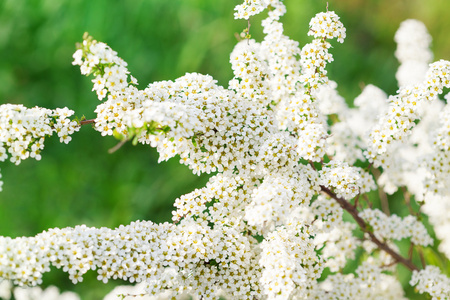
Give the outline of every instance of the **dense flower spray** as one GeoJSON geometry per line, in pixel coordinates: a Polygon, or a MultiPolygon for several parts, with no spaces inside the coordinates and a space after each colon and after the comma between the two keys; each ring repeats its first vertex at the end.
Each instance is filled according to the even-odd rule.
{"type": "Polygon", "coordinates": [[[422,249],[433,244],[433,239],[422,222],[422,211],[412,211],[410,216],[400,217],[374,207],[367,194],[375,190],[390,194],[402,187],[418,200],[429,215],[435,217],[436,235],[443,240],[441,250],[450,256],[447,228],[450,222],[436,206],[450,208],[450,189],[447,181],[449,170],[449,110],[438,97],[450,84],[450,63],[442,60],[431,64],[430,38],[423,24],[410,20],[402,24],[395,38],[398,43],[397,57],[402,64],[397,74],[400,89],[397,95],[389,97],[377,87],[368,84],[355,100],[355,108],[349,108],[336,90],[338,84],[328,79],[326,66],[334,60],[330,52],[332,40],[343,43],[346,31],[337,14],[331,11],[319,13],[311,20],[308,34],[314,38],[302,48],[284,34],[280,18],[287,10],[280,0],[247,0],[236,7],[235,17],[245,19],[265,11],[269,14],[262,22],[265,37],[260,43],[247,37],[238,43],[229,57],[234,76],[225,89],[210,76],[191,72],[175,80],[150,83],[145,89],[137,89],[137,80],[129,74],[126,62],[108,46],[86,35],[74,55],[73,65],[79,65],[82,75],[93,75],[93,89],[101,102],[95,110],[96,119],[78,121],[68,119],[74,113],[67,109],[26,108],[19,105],[0,105],[0,160],[8,158],[17,164],[29,157],[40,159],[44,138],[56,132],[62,142],[70,142],[71,134],[85,124],[91,124],[102,136],[111,135],[124,142],[148,144],[159,152],[161,161],[177,156],[194,174],[214,173],[205,187],[193,191],[175,200],[172,223],[156,224],[150,221],[138,221],[114,229],[79,226],[73,228],[51,229],[33,237],[12,238],[0,237],[0,277],[16,285],[40,285],[44,274],[53,266],[63,269],[74,283],[80,282],[90,269],[98,273],[98,280],[122,279],[137,284],[136,289],[123,289],[124,293],[171,298],[187,295],[202,299],[405,299],[394,265],[401,264],[413,272],[411,284],[436,299],[449,299],[449,280],[436,266],[417,266],[411,257],[414,250],[423,258],[422,249]],[[403,256],[394,241],[409,240],[411,256],[403,256]],[[342,273],[348,262],[355,258],[358,250],[360,264],[351,273],[342,273]],[[422,136],[432,131],[436,133],[431,140],[422,136]],[[434,117],[438,111],[442,111],[441,122],[434,117]]]}

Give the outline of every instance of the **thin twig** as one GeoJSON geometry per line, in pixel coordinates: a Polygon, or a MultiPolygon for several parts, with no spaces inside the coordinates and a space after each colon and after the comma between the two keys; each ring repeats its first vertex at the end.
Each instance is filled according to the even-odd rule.
{"type": "Polygon", "coordinates": [[[309,161],[309,163],[314,170],[316,170],[316,169],[313,162],[311,161],[309,161]]]}
{"type": "Polygon", "coordinates": [[[380,241],[374,234],[367,225],[365,221],[359,216],[358,211],[352,204],[344,199],[339,197],[329,189],[325,186],[321,186],[321,190],[340,204],[340,206],[350,214],[359,226],[363,232],[367,234],[372,242],[377,245],[378,248],[384,251],[390,255],[395,261],[402,264],[410,270],[412,271],[419,270],[417,266],[415,266],[411,260],[404,257],[395,251],[384,242],[380,241]]]}
{"type": "Polygon", "coordinates": [[[113,147],[108,150],[108,153],[111,154],[115,152],[123,146],[128,140],[129,139],[125,139],[121,141],[113,147]]]}
{"type": "Polygon", "coordinates": [[[410,214],[414,216],[418,216],[418,213],[413,210],[411,203],[411,196],[409,192],[408,192],[404,186],[401,188],[402,190],[405,202],[409,210],[410,214]]]}
{"type": "Polygon", "coordinates": [[[423,250],[421,246],[419,246],[417,247],[419,256],[421,261],[422,267],[425,269],[426,268],[426,264],[424,256],[423,250]]]}
{"type": "MultiPolygon", "coordinates": [[[[364,194],[363,197],[364,201],[368,208],[369,207],[371,210],[372,208],[372,203],[370,202],[368,197],[367,194],[364,194]]],[[[361,204],[360,206],[362,208],[363,208],[361,204]]]]}
{"type": "Polygon", "coordinates": [[[411,243],[411,244],[408,251],[408,256],[410,260],[412,260],[414,247],[414,243],[411,243]]]}
{"type": "Polygon", "coordinates": [[[394,261],[388,264],[385,264],[381,265],[381,268],[387,268],[391,267],[397,263],[398,262],[394,261]]]}
{"type": "Polygon", "coordinates": [[[358,204],[360,194],[358,194],[355,199],[354,204],[355,205],[353,205],[356,210],[358,206],[358,204]]]}
{"type": "Polygon", "coordinates": [[[247,38],[248,36],[247,40],[248,46],[250,43],[250,28],[251,24],[250,22],[250,18],[248,19],[247,38]]]}
{"type": "MultiPolygon", "coordinates": [[[[379,196],[380,200],[381,207],[383,212],[388,216],[390,216],[390,212],[388,198],[386,194],[383,190],[384,189],[379,188],[378,191],[379,196]]],[[[380,178],[381,172],[376,168],[372,168],[372,172],[375,178],[375,182],[376,180],[378,183],[379,176],[380,178]]]]}

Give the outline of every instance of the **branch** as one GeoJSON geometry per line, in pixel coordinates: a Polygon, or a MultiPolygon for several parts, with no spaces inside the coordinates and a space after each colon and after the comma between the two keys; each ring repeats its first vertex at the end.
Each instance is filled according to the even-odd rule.
{"type": "MultiPolygon", "coordinates": [[[[387,195],[386,194],[383,190],[384,189],[379,188],[378,190],[381,206],[382,210],[385,214],[389,216],[390,214],[389,204],[387,195]]],[[[380,178],[381,172],[376,168],[371,168],[373,174],[375,178],[375,181],[378,182],[379,176],[380,178]]]]}
{"type": "Polygon", "coordinates": [[[338,202],[342,208],[348,212],[352,216],[359,226],[361,230],[369,235],[371,241],[378,246],[378,248],[384,251],[390,255],[397,262],[402,264],[410,270],[413,271],[415,270],[418,271],[418,267],[414,265],[410,259],[407,259],[396,252],[391,248],[384,242],[380,241],[369,228],[364,220],[359,216],[358,211],[354,206],[344,199],[338,197],[329,189],[322,185],[320,190],[338,202]]]}
{"type": "Polygon", "coordinates": [[[91,124],[95,123],[95,119],[91,119],[87,120],[83,120],[79,122],[80,125],[84,125],[91,124]]]}
{"type": "Polygon", "coordinates": [[[423,268],[425,269],[426,267],[426,263],[423,251],[421,246],[418,247],[418,252],[421,262],[423,268]]]}
{"type": "Polygon", "coordinates": [[[125,139],[121,141],[112,148],[108,150],[108,153],[111,154],[115,152],[122,147],[125,143],[129,141],[128,139],[125,139]]]}
{"type": "Polygon", "coordinates": [[[415,212],[413,208],[412,209],[411,200],[411,196],[410,194],[404,186],[403,185],[402,190],[405,202],[411,215],[416,216],[414,217],[418,217],[420,216],[420,212],[415,212]]]}

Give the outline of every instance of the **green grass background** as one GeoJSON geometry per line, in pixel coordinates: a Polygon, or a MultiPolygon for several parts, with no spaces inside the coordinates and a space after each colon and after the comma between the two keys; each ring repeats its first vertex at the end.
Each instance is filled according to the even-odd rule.
{"type": "MultiPolygon", "coordinates": [[[[144,88],[150,82],[177,78],[188,72],[198,72],[212,75],[224,86],[232,76],[228,56],[236,42],[235,35],[246,27],[246,21],[233,20],[233,7],[241,1],[225,0],[0,0],[0,103],[13,103],[51,108],[67,106],[75,111],[77,116],[95,117],[93,111],[99,103],[93,91],[90,79],[80,75],[79,69],[71,64],[75,45],[87,30],[95,39],[108,43],[129,65],[129,69],[144,88]]],[[[156,222],[169,221],[174,199],[206,183],[207,176],[195,176],[175,159],[157,165],[157,151],[148,147],[126,145],[111,155],[106,152],[118,142],[110,137],[103,138],[91,128],[84,126],[68,145],[60,144],[57,138],[48,139],[40,162],[29,159],[16,166],[8,162],[0,163],[4,184],[0,197],[0,235],[16,237],[33,235],[52,227],[74,226],[78,224],[113,227],[139,219],[151,220],[156,222]]],[[[394,56],[395,46],[393,37],[401,21],[410,18],[417,18],[425,23],[433,37],[433,49],[436,59],[450,59],[450,24],[448,0],[328,0],[329,9],[337,12],[347,29],[347,39],[343,45],[335,43],[332,50],[335,60],[329,67],[329,77],[338,83],[338,89],[350,104],[359,93],[363,85],[372,83],[391,94],[397,90],[395,74],[398,64],[394,56]]],[[[318,12],[325,10],[327,3],[323,0],[284,0],[289,12],[284,16],[285,32],[302,46],[312,40],[306,36],[309,20],[318,12]]],[[[94,273],[87,274],[84,283],[73,286],[62,272],[56,271],[45,276],[44,285],[56,284],[64,289],[74,290],[87,300],[100,299],[115,283],[102,284],[96,281],[94,273]]],[[[252,20],[251,34],[259,41],[262,37],[258,17],[252,20]]],[[[392,202],[391,207],[401,209],[402,205],[392,202]]]]}

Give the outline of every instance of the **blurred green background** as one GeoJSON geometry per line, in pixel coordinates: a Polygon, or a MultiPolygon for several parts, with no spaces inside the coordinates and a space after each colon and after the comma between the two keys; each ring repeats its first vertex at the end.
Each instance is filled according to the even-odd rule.
{"type": "MultiPolygon", "coordinates": [[[[212,75],[224,86],[232,76],[228,60],[236,40],[235,35],[246,27],[246,21],[233,20],[233,7],[243,1],[233,0],[121,0],[0,0],[0,102],[52,108],[67,106],[75,111],[77,116],[95,117],[93,111],[99,102],[92,91],[91,79],[80,75],[79,69],[71,64],[75,45],[87,30],[95,39],[108,43],[129,65],[129,69],[144,87],[150,82],[177,78],[188,72],[198,72],[212,75]]],[[[0,197],[0,235],[16,237],[34,235],[48,228],[80,225],[113,227],[139,219],[161,222],[170,220],[172,204],[175,198],[205,184],[208,176],[195,176],[175,159],[157,165],[157,153],[148,147],[126,145],[112,155],[106,152],[118,142],[111,137],[103,138],[91,128],[84,126],[68,145],[61,145],[57,138],[48,139],[40,162],[29,159],[16,166],[8,162],[0,164],[4,185],[0,197]]],[[[347,38],[344,44],[335,44],[332,50],[335,60],[329,67],[329,77],[338,83],[338,89],[350,104],[359,93],[362,85],[372,83],[391,94],[397,90],[395,74],[398,64],[394,56],[395,46],[393,37],[401,21],[413,17],[424,22],[433,38],[433,49],[436,59],[450,59],[450,17],[450,1],[443,0],[328,0],[329,9],[337,12],[347,29],[347,38]]],[[[302,46],[311,40],[306,35],[310,18],[318,12],[325,10],[327,0],[284,0],[289,12],[284,16],[285,32],[302,46]]],[[[45,276],[44,285],[56,284],[64,289],[74,290],[84,299],[100,299],[115,283],[104,285],[95,280],[95,274],[87,274],[84,283],[73,286],[62,272],[57,271],[45,276]]],[[[251,34],[259,41],[262,37],[258,18],[252,21],[251,34]]]]}

